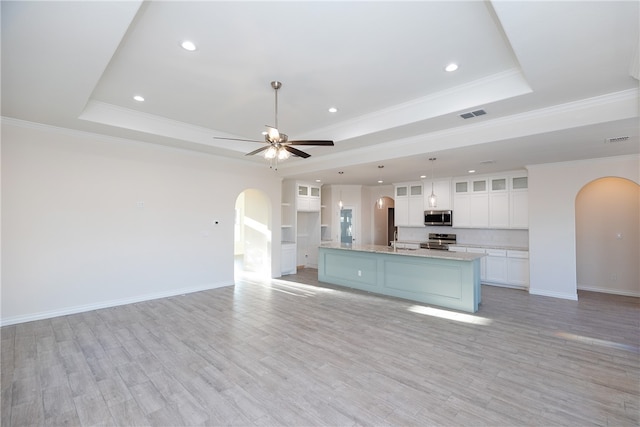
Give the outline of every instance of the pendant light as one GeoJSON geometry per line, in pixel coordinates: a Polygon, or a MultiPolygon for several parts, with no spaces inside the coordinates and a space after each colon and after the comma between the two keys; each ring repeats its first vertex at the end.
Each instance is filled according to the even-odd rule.
{"type": "Polygon", "coordinates": [[[437,159],[434,157],[428,159],[431,163],[431,170],[432,174],[431,178],[432,190],[431,194],[428,198],[428,204],[430,208],[435,208],[437,205],[437,197],[434,192],[434,173],[433,162],[437,159]]]}
{"type": "MultiPolygon", "coordinates": [[[[383,209],[384,205],[384,202],[383,197],[380,190],[380,185],[384,182],[381,178],[378,181],[378,197],[376,203],[377,210],[378,209],[383,209]]],[[[379,169],[383,169],[385,165],[378,165],[377,168],[379,169]]]]}

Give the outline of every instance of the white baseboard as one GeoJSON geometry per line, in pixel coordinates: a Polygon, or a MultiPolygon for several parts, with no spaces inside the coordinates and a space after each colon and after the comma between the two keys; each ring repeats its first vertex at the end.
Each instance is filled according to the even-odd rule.
{"type": "Polygon", "coordinates": [[[185,288],[173,289],[173,290],[125,298],[78,306],[69,307],[53,310],[4,318],[0,319],[0,326],[5,326],[39,320],[80,313],[95,310],[130,304],[156,299],[169,297],[219,288],[227,286],[231,286],[235,283],[231,281],[185,288]]]}
{"type": "Polygon", "coordinates": [[[601,288],[592,286],[578,285],[578,290],[590,291],[618,295],[636,297],[640,297],[640,292],[626,291],[614,289],[606,288],[601,288]]]}
{"type": "Polygon", "coordinates": [[[578,299],[577,292],[573,294],[568,294],[550,291],[537,289],[529,288],[529,294],[536,295],[545,296],[564,299],[577,301],[578,299]]]}

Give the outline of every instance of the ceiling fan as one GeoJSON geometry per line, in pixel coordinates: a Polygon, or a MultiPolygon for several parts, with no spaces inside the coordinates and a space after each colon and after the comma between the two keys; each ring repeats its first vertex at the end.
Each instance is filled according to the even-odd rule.
{"type": "Polygon", "coordinates": [[[264,152],[264,157],[271,161],[275,161],[277,170],[277,161],[287,159],[290,154],[298,157],[307,158],[311,155],[291,146],[298,145],[331,146],[335,144],[330,140],[288,140],[288,136],[278,130],[278,89],[282,88],[282,83],[278,81],[272,81],[271,86],[275,92],[275,126],[264,125],[268,128],[264,133],[265,137],[264,141],[234,138],[216,137],[213,138],[220,139],[266,143],[266,145],[246,154],[248,156],[264,152]]]}

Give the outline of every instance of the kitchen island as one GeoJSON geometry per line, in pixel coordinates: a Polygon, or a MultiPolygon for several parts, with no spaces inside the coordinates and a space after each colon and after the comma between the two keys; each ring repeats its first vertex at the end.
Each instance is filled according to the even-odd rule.
{"type": "Polygon", "coordinates": [[[337,243],[326,243],[319,247],[318,277],[319,281],[440,306],[470,312],[476,312],[481,301],[480,274],[480,260],[484,254],[424,249],[399,249],[378,245],[344,245],[337,243]]]}

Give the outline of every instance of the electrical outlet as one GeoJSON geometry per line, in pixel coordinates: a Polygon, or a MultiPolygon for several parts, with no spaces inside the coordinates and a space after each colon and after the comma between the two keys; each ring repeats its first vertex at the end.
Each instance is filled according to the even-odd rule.
{"type": "Polygon", "coordinates": [[[361,277],[362,275],[362,271],[360,270],[358,270],[358,276],[361,277]]]}
{"type": "Polygon", "coordinates": [[[611,276],[611,280],[615,282],[616,280],[617,282],[617,275],[616,273],[612,273],[611,276]]]}

